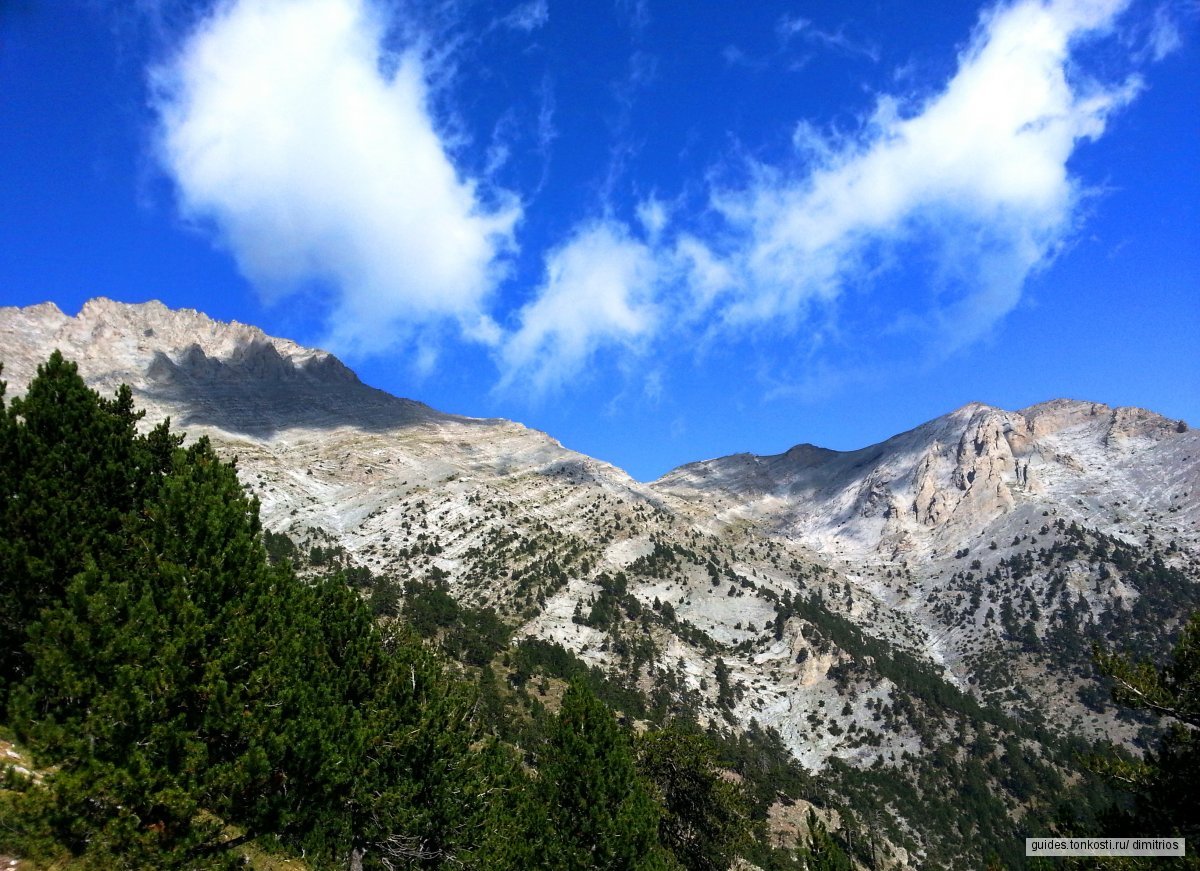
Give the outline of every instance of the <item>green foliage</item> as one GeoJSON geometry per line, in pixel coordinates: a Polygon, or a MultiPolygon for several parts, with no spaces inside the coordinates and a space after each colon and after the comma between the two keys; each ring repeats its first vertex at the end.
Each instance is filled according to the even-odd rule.
{"type": "Polygon", "coordinates": [[[717,749],[703,734],[673,722],[661,730],[647,731],[636,743],[638,769],[642,776],[655,786],[663,811],[659,824],[659,841],[687,871],[725,871],[747,846],[751,835],[748,801],[743,787],[726,778],[718,764],[717,749]]]}
{"type": "Polygon", "coordinates": [[[1108,653],[1098,648],[1095,655],[1102,671],[1115,681],[1114,698],[1117,703],[1147,710],[1193,728],[1200,728],[1200,612],[1193,614],[1184,628],[1167,665],[1159,668],[1146,661],[1133,662],[1124,656],[1108,653]]]}
{"type": "Polygon", "coordinates": [[[561,710],[553,725],[539,765],[539,783],[550,825],[545,846],[548,867],[563,869],[666,869],[666,858],[657,841],[660,810],[649,787],[639,778],[629,736],[619,727],[611,711],[579,680],[574,680],[564,696],[561,710]]]}
{"type": "Polygon", "coordinates": [[[490,662],[496,654],[507,646],[513,630],[490,609],[463,607],[452,597],[444,580],[425,582],[410,580],[404,586],[404,618],[423,637],[438,640],[446,651],[458,660],[476,666],[483,666],[490,662]]]}
{"type": "Polygon", "coordinates": [[[810,808],[806,821],[808,830],[798,854],[806,871],[852,871],[853,865],[850,859],[830,835],[824,825],[810,808]]]}
{"type": "Polygon", "coordinates": [[[907,693],[934,707],[975,719],[996,720],[996,712],[982,709],[974,699],[951,685],[928,664],[886,642],[867,635],[848,619],[830,611],[819,596],[806,599],[797,597],[789,610],[777,606],[777,612],[785,616],[797,615],[817,628],[821,634],[831,639],[835,645],[852,656],[855,661],[872,660],[879,674],[890,679],[907,693]]]}
{"type": "MultiPolygon", "coordinates": [[[[0,457],[7,485],[0,494],[6,719],[49,772],[41,785],[6,779],[0,802],[6,821],[0,847],[84,867],[221,869],[238,865],[237,846],[265,837],[303,853],[311,867],[666,869],[671,855],[659,845],[659,828],[685,868],[727,862],[745,829],[739,791],[719,777],[703,739],[668,732],[647,737],[642,758],[653,781],[639,773],[631,739],[591,686],[630,713],[645,713],[641,698],[556,647],[527,642],[514,650],[515,670],[523,679],[534,671],[573,679],[558,716],[542,719],[545,736],[531,747],[539,772],[531,780],[515,753],[493,739],[481,714],[501,698],[489,664],[508,643],[511,631],[493,612],[459,606],[442,581],[406,584],[402,613],[411,623],[376,624],[373,613],[394,613],[398,589],[391,580],[357,576],[333,548],[315,554],[339,569],[328,577],[302,582],[290,567],[301,551],[284,535],[263,535],[255,502],[204,438],[184,449],[166,425],[140,436],[129,390],[108,402],[86,388],[72,365],[54,356],[22,400],[0,410],[0,457]],[[422,639],[434,642],[493,678],[482,710],[477,695],[422,639]],[[372,590],[366,603],[352,587],[372,590]]],[[[615,607],[627,608],[623,576],[603,586],[615,607]]]]}
{"type": "Polygon", "coordinates": [[[300,552],[296,545],[288,535],[274,532],[270,530],[263,530],[263,542],[269,561],[273,564],[277,564],[286,560],[294,562],[299,558],[300,552]]]}
{"type": "MultiPolygon", "coordinates": [[[[1110,810],[1102,826],[1107,836],[1174,836],[1186,838],[1190,845],[1200,839],[1200,796],[1195,787],[1200,781],[1200,612],[1194,613],[1184,628],[1168,662],[1160,667],[1097,648],[1095,654],[1100,670],[1114,681],[1113,698],[1117,703],[1152,712],[1165,720],[1168,725],[1156,747],[1139,760],[1111,756],[1093,760],[1097,770],[1128,792],[1129,801],[1110,810]]],[[[1200,868],[1200,858],[1195,853],[1177,863],[1181,867],[1200,868]]],[[[1142,867],[1136,861],[1110,867],[1142,867]]]]}
{"type": "Polygon", "coordinates": [[[457,623],[460,611],[459,603],[450,595],[448,587],[444,582],[425,583],[417,580],[408,580],[405,585],[405,621],[424,638],[435,638],[440,631],[453,626],[457,623]]]}
{"type": "Polygon", "coordinates": [[[175,455],[173,468],[141,512],[124,516],[123,538],[133,546],[95,548],[83,569],[68,581],[62,600],[45,607],[28,631],[32,673],[12,692],[12,721],[41,756],[62,767],[53,784],[59,798],[83,824],[78,840],[64,832],[68,847],[83,848],[89,832],[123,832],[135,819],[185,853],[215,837],[214,826],[200,821],[200,807],[236,803],[242,790],[256,790],[257,748],[243,725],[262,713],[254,666],[267,635],[259,624],[270,611],[246,607],[246,599],[273,599],[272,581],[257,536],[257,516],[232,472],[203,441],[175,455]]]}
{"type": "Polygon", "coordinates": [[[772,728],[763,728],[754,719],[744,732],[729,734],[719,733],[710,727],[708,737],[718,749],[719,764],[733,771],[742,778],[745,797],[749,803],[749,812],[752,819],[758,822],[764,821],[771,805],[780,797],[796,798],[811,793],[813,785],[807,774],[787,748],[778,732],[772,728]]]}
{"type": "Polygon", "coordinates": [[[402,595],[399,585],[389,578],[380,578],[375,580],[368,598],[368,606],[373,616],[377,618],[384,617],[394,617],[399,613],[402,600],[402,595]]]}
{"type": "Polygon", "coordinates": [[[512,681],[515,686],[522,688],[535,673],[569,682],[578,681],[585,683],[590,691],[610,707],[629,716],[644,718],[650,715],[643,696],[638,690],[616,681],[596,666],[589,666],[574,654],[557,643],[540,639],[524,638],[511,650],[512,681]]]}
{"type": "Polygon", "coordinates": [[[736,700],[733,690],[729,682],[729,670],[723,658],[718,657],[715,666],[714,677],[717,684],[717,702],[728,720],[732,720],[732,710],[736,700]]]}
{"type": "Polygon", "coordinates": [[[0,415],[0,459],[5,465],[0,544],[5,605],[4,672],[8,720],[43,766],[53,766],[43,785],[4,795],[5,814],[19,823],[0,834],[1,846],[41,855],[62,852],[87,865],[108,868],[219,868],[233,862],[233,847],[271,833],[304,852],[316,867],[340,866],[352,857],[366,867],[435,867],[464,861],[500,834],[491,798],[520,782],[513,758],[487,740],[473,719],[474,696],[418,638],[400,630],[383,636],[362,600],[338,577],[302,583],[284,562],[272,567],[263,544],[256,503],[247,497],[232,467],[203,438],[184,450],[165,425],[142,437],[127,388],[107,402],[85,388],[73,366],[54,355],[25,396],[0,415]]]}
{"type": "Polygon", "coordinates": [[[126,515],[138,511],[157,487],[180,440],[169,434],[165,424],[145,436],[135,433],[140,414],[134,411],[130,389],[123,386],[111,400],[102,399],[82,382],[75,366],[56,352],[39,369],[25,396],[5,406],[0,388],[0,480],[6,483],[0,490],[0,715],[11,687],[28,675],[33,663],[24,649],[28,629],[44,608],[60,600],[70,579],[85,567],[89,553],[114,544],[121,537],[126,515]]]}

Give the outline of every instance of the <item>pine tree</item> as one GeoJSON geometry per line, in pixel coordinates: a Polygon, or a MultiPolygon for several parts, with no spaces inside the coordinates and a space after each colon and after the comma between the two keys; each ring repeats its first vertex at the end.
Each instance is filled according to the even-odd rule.
{"type": "Polygon", "coordinates": [[[30,672],[31,660],[23,651],[28,628],[42,609],[62,599],[68,580],[85,567],[88,556],[109,546],[121,532],[125,515],[138,508],[163,475],[172,450],[180,443],[169,436],[165,425],[146,437],[136,435],[136,425],[142,414],[134,411],[131,391],[123,385],[112,400],[105,400],[85,385],[75,366],[56,351],[39,369],[26,394],[4,407],[0,390],[0,479],[6,483],[0,490],[0,715],[4,709],[8,689],[30,672]]]}
{"type": "Polygon", "coordinates": [[[655,786],[664,811],[659,824],[659,839],[682,867],[694,871],[725,871],[743,850],[750,836],[748,800],[742,787],[722,776],[713,745],[703,734],[688,731],[675,723],[662,729],[647,732],[637,740],[637,766],[643,777],[655,786]]]}
{"type": "MultiPolygon", "coordinates": [[[[268,569],[259,537],[256,505],[245,496],[231,466],[221,462],[204,439],[187,449],[174,451],[172,469],[138,511],[121,514],[121,532],[86,552],[84,569],[69,579],[62,600],[44,607],[28,631],[29,675],[12,691],[13,724],[44,758],[58,766],[53,789],[94,851],[98,844],[150,838],[163,848],[160,865],[210,846],[220,837],[210,814],[242,809],[247,792],[259,801],[282,790],[263,769],[269,756],[252,729],[280,688],[261,684],[259,664],[269,657],[277,638],[264,631],[270,609],[249,607],[252,602],[286,603],[288,597],[276,595],[282,578],[268,569]]],[[[105,501],[99,494],[68,495],[72,501],[105,501]]],[[[66,834],[67,847],[83,847],[66,834]]]]}
{"type": "Polygon", "coordinates": [[[363,773],[354,792],[354,806],[363,809],[355,844],[368,858],[389,860],[395,867],[434,868],[463,863],[487,838],[494,803],[509,789],[524,787],[514,760],[485,735],[476,719],[476,695],[471,688],[448,672],[444,664],[412,633],[399,626],[384,640],[384,656],[365,724],[367,743],[363,773]]]}
{"type": "MultiPolygon", "coordinates": [[[[1166,730],[1158,745],[1140,761],[1117,759],[1099,760],[1098,769],[1131,794],[1134,801],[1129,809],[1109,811],[1105,832],[1111,836],[1173,836],[1186,838],[1189,844],[1200,842],[1200,794],[1195,787],[1200,781],[1200,611],[1187,621],[1168,663],[1160,667],[1097,649],[1096,658],[1101,671],[1114,680],[1113,698],[1117,703],[1152,712],[1166,721],[1166,730]]],[[[1187,867],[1200,867],[1200,859],[1192,854],[1183,864],[1187,867]]],[[[1129,862],[1126,867],[1141,867],[1135,862],[1129,862]]]]}
{"type": "Polygon", "coordinates": [[[799,851],[803,867],[809,871],[852,871],[854,865],[829,833],[824,825],[810,808],[807,818],[808,832],[799,851]]]}
{"type": "Polygon", "coordinates": [[[649,871],[668,867],[657,841],[659,809],[648,786],[638,776],[630,740],[617,723],[612,713],[580,679],[575,679],[565,693],[561,709],[552,728],[539,771],[541,789],[550,822],[541,867],[565,869],[601,869],[649,871]]]}

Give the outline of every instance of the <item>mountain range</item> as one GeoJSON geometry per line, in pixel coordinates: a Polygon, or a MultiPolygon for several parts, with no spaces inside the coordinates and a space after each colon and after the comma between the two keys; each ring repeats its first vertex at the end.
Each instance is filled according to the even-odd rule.
{"type": "MultiPolygon", "coordinates": [[[[166,417],[190,437],[209,436],[259,499],[265,528],[286,536],[301,562],[322,563],[330,555],[369,574],[375,586],[415,579],[444,586],[461,606],[494,611],[521,637],[554,643],[648,698],[733,733],[764,729],[851,808],[873,802],[890,816],[883,849],[894,867],[915,867],[937,858],[952,867],[972,850],[970,834],[941,838],[922,833],[920,806],[934,813],[949,799],[929,787],[932,767],[965,764],[975,754],[1012,766],[1019,756],[1070,782],[1073,775],[1060,741],[1111,741],[1138,753],[1153,725],[1112,707],[1092,668],[1092,644],[1161,658],[1182,618],[1200,605],[1200,432],[1149,411],[1060,398],[1013,412],[974,402],[871,447],[843,452],[802,444],[774,457],[743,454],[689,463],[648,484],[513,421],[456,416],[368,387],[333,355],[191,311],[94,299],[72,318],[50,304],[0,310],[0,355],[9,395],[19,394],[54,348],[76,362],[88,383],[106,395],[127,382],[150,422],[166,417]],[[923,804],[899,807],[900,784],[923,804]]],[[[1005,779],[998,763],[988,774],[1003,811],[1018,820],[1036,799],[1005,779]]],[[[780,805],[778,831],[787,831],[788,807],[780,805]]]]}

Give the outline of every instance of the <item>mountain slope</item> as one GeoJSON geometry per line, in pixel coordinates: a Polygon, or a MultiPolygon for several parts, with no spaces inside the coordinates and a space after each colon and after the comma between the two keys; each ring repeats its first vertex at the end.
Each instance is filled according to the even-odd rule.
{"type": "MultiPolygon", "coordinates": [[[[910,618],[926,637],[925,654],[949,668],[964,683],[1007,689],[1012,683],[1039,688],[1038,676],[1067,674],[1077,685],[1089,672],[1089,639],[1117,645],[1130,636],[1144,636],[1143,652],[1161,651],[1182,607],[1198,601],[1194,581],[1200,564],[1200,433],[1148,411],[1057,399],[1015,413],[974,403],[877,445],[846,453],[801,445],[777,456],[738,455],[682,466],[651,485],[709,527],[740,523],[773,540],[802,544],[823,555],[869,595],[910,618]],[[1065,652],[1049,640],[1079,623],[1103,626],[1088,637],[1071,640],[1065,652]],[[991,682],[981,677],[981,656],[997,661],[999,675],[991,682]]],[[[1040,688],[1032,705],[1073,728],[1085,728],[1073,685],[1061,692],[1040,688]]],[[[1093,735],[1130,733],[1108,720],[1095,722],[1093,735]]]]}
{"type": "Polygon", "coordinates": [[[1200,539],[1200,501],[1187,496],[1200,490],[1200,434],[1146,410],[1056,399],[1015,413],[974,403],[882,443],[855,451],[838,452],[803,444],[777,456],[739,455],[681,466],[654,483],[654,487],[723,520],[748,519],[778,535],[804,542],[822,552],[870,562],[929,561],[1002,525],[1003,518],[1054,509],[1059,515],[1132,540],[1141,538],[1157,516],[1169,511],[1182,541],[1194,547],[1200,539]]]}
{"type": "MultiPolygon", "coordinates": [[[[1040,725],[1065,735],[1132,741],[1143,723],[1119,718],[1094,687],[1089,645],[1134,642],[1147,654],[1162,651],[1178,618],[1196,603],[1200,441],[1197,434],[1149,412],[1061,400],[1013,413],[975,403],[873,447],[844,453],[803,445],[776,457],[741,455],[687,465],[648,485],[514,422],[457,417],[367,387],[333,356],[193,312],[93,300],[73,319],[54,307],[0,308],[0,354],[11,394],[20,390],[55,346],[76,361],[88,382],[105,392],[129,382],[140,405],[237,457],[241,476],[261,501],[264,522],[315,562],[335,558],[370,573],[374,590],[416,579],[445,586],[462,605],[495,609],[521,637],[555,642],[664,709],[734,733],[766,727],[810,770],[860,771],[838,775],[846,796],[860,777],[874,790],[917,790],[925,809],[892,807],[894,856],[952,862],[980,835],[922,836],[914,814],[948,809],[945,776],[961,762],[935,758],[940,746],[980,747],[980,757],[1002,766],[996,745],[1027,746],[1045,778],[1072,777],[1069,756],[1040,725]]],[[[996,779],[995,819],[1015,818],[1030,800],[996,779]]]]}

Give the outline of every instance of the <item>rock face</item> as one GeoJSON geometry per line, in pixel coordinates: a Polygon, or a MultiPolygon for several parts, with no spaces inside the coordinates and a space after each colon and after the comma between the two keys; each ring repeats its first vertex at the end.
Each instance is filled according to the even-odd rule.
{"type": "Polygon", "coordinates": [[[104,393],[128,382],[151,422],[167,415],[192,436],[206,435],[238,461],[240,474],[261,500],[264,524],[304,545],[337,545],[353,562],[381,576],[445,578],[462,602],[496,607],[527,635],[557,641],[591,663],[682,699],[704,718],[742,728],[752,721],[775,728],[786,746],[811,769],[836,756],[856,766],[890,765],[928,743],[908,721],[880,717],[907,690],[877,668],[835,621],[917,658],[955,685],[1001,707],[1027,709],[1083,733],[1128,738],[1133,729],[1081,706],[1077,675],[1038,646],[1070,628],[1126,619],[1133,628],[1178,617],[1167,608],[1138,612],[1134,603],[1166,594],[1108,566],[1121,546],[1195,579],[1200,532],[1200,435],[1150,412],[1061,399],[1013,412],[973,403],[875,446],[842,453],[803,444],[777,456],[738,455],[686,465],[648,485],[514,422],[457,417],[368,387],[332,355],[269,336],[250,325],[219,323],[197,312],[93,300],[74,318],[49,305],[0,309],[0,354],[10,394],[19,393],[54,347],[78,362],[84,378],[104,393]],[[617,572],[628,580],[621,621],[607,626],[589,615],[617,572]],[[1017,699],[994,673],[999,660],[1009,683],[1047,688],[1017,699]]]}
{"type": "Polygon", "coordinates": [[[1118,535],[1137,538],[1135,519],[1175,509],[1179,540],[1196,545],[1200,501],[1187,496],[1200,490],[1200,435],[1147,410],[1057,399],[1015,413],[974,403],[875,446],[852,452],[825,451],[805,445],[776,456],[739,455],[681,466],[652,485],[704,513],[715,503],[722,519],[748,518],[775,534],[800,541],[823,553],[856,561],[931,560],[951,549],[1012,525],[1011,520],[1048,510],[1118,535]]]}
{"type": "Polygon", "coordinates": [[[426,406],[367,387],[333,355],[265,335],[259,328],[237,323],[220,323],[192,310],[172,311],[157,301],[132,306],[105,299],[87,301],[77,318],[68,317],[50,303],[23,309],[4,309],[2,325],[7,353],[5,376],[16,386],[27,382],[44,356],[41,350],[57,348],[76,362],[91,384],[106,392],[128,382],[144,406],[173,414],[181,426],[207,425],[223,431],[265,437],[289,428],[352,426],[374,430],[449,418],[426,406]]]}

